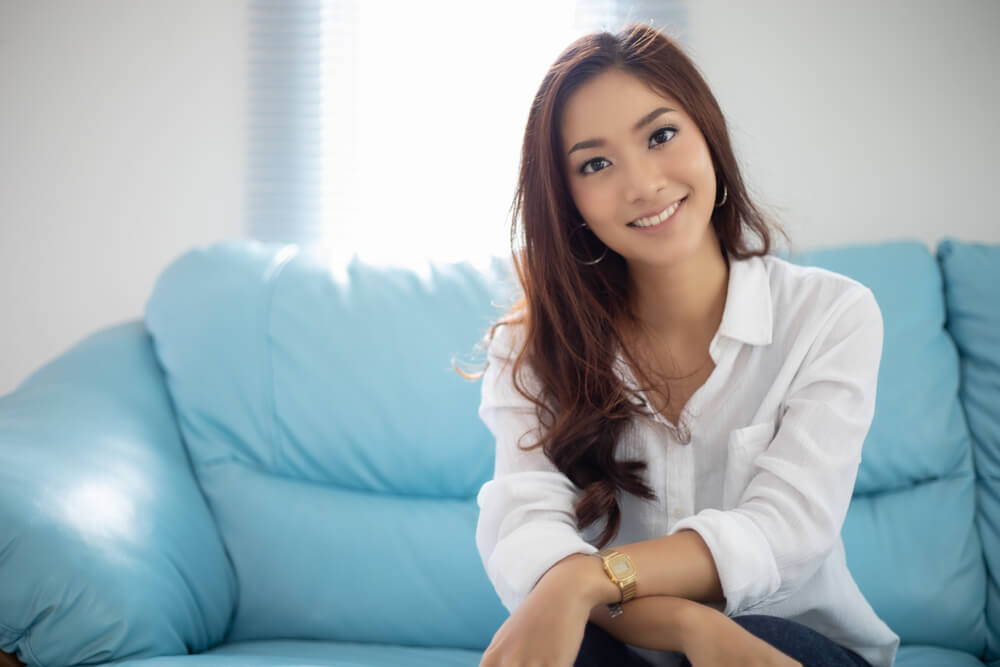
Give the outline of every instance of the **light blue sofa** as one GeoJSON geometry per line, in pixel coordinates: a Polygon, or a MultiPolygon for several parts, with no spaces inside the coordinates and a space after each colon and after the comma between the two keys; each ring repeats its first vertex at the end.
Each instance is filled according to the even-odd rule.
{"type": "MultiPolygon", "coordinates": [[[[0,402],[0,650],[44,667],[111,662],[147,666],[473,666],[506,615],[484,574],[475,548],[476,492],[492,474],[493,440],[478,418],[479,385],[455,374],[452,361],[475,365],[474,347],[513,290],[503,264],[436,266],[422,273],[354,265],[343,273],[328,270],[292,247],[233,241],[190,251],[165,270],[148,302],[144,319],[98,331],[32,375],[0,402]]],[[[898,666],[1000,664],[1000,247],[944,242],[932,255],[922,244],[906,242],[818,251],[795,258],[851,275],[872,287],[885,316],[885,341],[877,408],[844,534],[850,568],[875,608],[903,639],[898,666]]]]}

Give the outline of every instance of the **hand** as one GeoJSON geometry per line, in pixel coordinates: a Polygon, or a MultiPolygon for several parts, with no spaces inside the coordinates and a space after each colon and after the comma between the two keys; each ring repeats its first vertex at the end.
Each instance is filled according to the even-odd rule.
{"type": "Polygon", "coordinates": [[[709,607],[701,607],[698,618],[690,625],[684,641],[683,651],[693,667],[713,667],[719,665],[739,665],[747,667],[803,667],[800,663],[749,632],[725,615],[709,607]]]}
{"type": "Polygon", "coordinates": [[[572,667],[580,650],[591,606],[587,599],[571,586],[567,586],[564,578],[545,575],[538,583],[526,599],[505,622],[493,637],[480,662],[480,667],[517,667],[529,665],[533,667],[572,667]]]}

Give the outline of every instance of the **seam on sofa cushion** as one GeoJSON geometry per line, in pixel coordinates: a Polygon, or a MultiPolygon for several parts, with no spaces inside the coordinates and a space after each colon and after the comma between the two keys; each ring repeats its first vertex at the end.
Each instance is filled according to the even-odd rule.
{"type": "Polygon", "coordinates": [[[25,633],[25,630],[18,630],[1,622],[0,623],[0,636],[8,636],[14,639],[17,639],[25,633]]]}
{"type": "Polygon", "coordinates": [[[883,495],[897,493],[912,489],[927,483],[964,478],[969,478],[975,480],[978,476],[975,471],[969,469],[964,470],[955,470],[948,474],[924,478],[896,486],[877,489],[879,490],[853,494],[852,498],[874,498],[883,495]]]}
{"type": "Polygon", "coordinates": [[[274,256],[274,260],[264,276],[267,286],[266,300],[264,306],[262,334],[263,338],[262,343],[265,362],[263,369],[263,387],[266,394],[264,398],[269,415],[269,434],[271,458],[270,465],[272,469],[277,469],[280,456],[280,448],[277,441],[278,433],[275,399],[273,349],[271,331],[271,319],[272,307],[277,280],[283,270],[292,259],[298,255],[298,247],[293,245],[289,245],[280,249],[274,256]]]}
{"type": "Polygon", "coordinates": [[[264,470],[243,459],[232,457],[220,457],[200,464],[195,469],[199,471],[211,469],[226,465],[235,465],[278,479],[326,489],[331,489],[381,497],[388,496],[394,498],[418,500],[437,500],[463,503],[468,502],[475,502],[478,496],[478,489],[474,494],[457,496],[443,495],[437,493],[426,495],[407,494],[394,491],[387,492],[323,481],[318,481],[278,472],[271,470],[264,470]]]}

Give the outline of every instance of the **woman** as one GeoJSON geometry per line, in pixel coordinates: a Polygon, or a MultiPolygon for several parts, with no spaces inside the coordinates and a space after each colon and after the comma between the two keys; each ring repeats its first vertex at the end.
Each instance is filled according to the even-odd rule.
{"type": "Polygon", "coordinates": [[[616,35],[601,33],[577,39],[552,65],[535,97],[526,127],[512,237],[523,298],[492,330],[479,414],[497,440],[495,477],[481,489],[477,544],[489,577],[510,614],[482,658],[482,665],[631,665],[691,663],[701,665],[891,665],[899,640],[867,604],[847,569],[840,534],[873,410],[882,339],[881,315],[870,290],[845,277],[816,268],[798,267],[768,255],[772,233],[744,189],[719,105],[689,59],[667,38],[647,26],[634,26],[616,35]]]}

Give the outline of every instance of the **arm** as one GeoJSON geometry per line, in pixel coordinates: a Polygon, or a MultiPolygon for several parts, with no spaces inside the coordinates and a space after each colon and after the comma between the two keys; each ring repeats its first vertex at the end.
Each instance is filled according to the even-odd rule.
{"type": "Polygon", "coordinates": [[[622,641],[632,645],[657,650],[684,651],[684,638],[692,638],[696,629],[704,630],[726,618],[714,609],[693,600],[721,600],[721,593],[711,589],[711,581],[718,587],[718,577],[708,549],[696,533],[688,531],[674,536],[636,543],[615,549],[630,555],[640,575],[637,597],[623,606],[627,613],[612,619],[605,605],[620,600],[620,590],[607,578],[599,559],[592,556],[576,554],[561,560],[544,575],[539,583],[583,600],[580,604],[589,610],[589,620],[622,641]],[[657,558],[676,558],[677,568],[657,568],[657,558]],[[654,586],[676,590],[674,594],[654,594],[644,593],[654,586]],[[654,580],[648,581],[647,574],[654,580]]]}
{"type": "MultiPolygon", "coordinates": [[[[624,642],[633,646],[656,650],[683,653],[695,667],[713,665],[750,664],[779,667],[802,667],[799,663],[750,633],[730,618],[714,608],[682,598],[665,596],[648,596],[635,599],[625,604],[626,614],[612,619],[601,605],[591,610],[590,621],[624,642]]],[[[562,614],[564,609],[575,609],[575,604],[560,601],[567,595],[571,596],[580,589],[571,568],[553,568],[542,578],[530,598],[542,597],[541,608],[548,602],[556,615],[562,614]]],[[[568,560],[589,558],[585,556],[571,556],[568,560]]],[[[533,598],[528,605],[533,605],[537,602],[533,598]]]]}
{"type": "Polygon", "coordinates": [[[839,540],[856,479],[863,443],[873,420],[883,336],[881,313],[871,291],[861,287],[843,295],[827,312],[826,318],[814,331],[801,335],[789,354],[803,357],[784,396],[779,427],[768,447],[753,460],[753,475],[740,495],[737,506],[727,511],[708,509],[677,523],[670,532],[695,531],[701,536],[715,560],[729,616],[748,612],[758,605],[776,603],[794,593],[816,572],[839,540]],[[793,352],[797,346],[805,352],[793,352]]]}
{"type": "Polygon", "coordinates": [[[660,596],[651,596],[634,600],[626,604],[631,618],[622,623],[624,617],[612,619],[604,613],[595,622],[620,640],[633,646],[657,650],[683,653],[694,667],[736,664],[781,667],[802,667],[800,663],[754,635],[717,610],[685,599],[660,596]]]}
{"type": "MultiPolygon", "coordinates": [[[[696,667],[709,665],[748,664],[779,667],[793,667],[798,663],[748,632],[717,610],[682,598],[659,596],[643,597],[627,603],[628,614],[613,620],[602,607],[592,611],[571,567],[553,567],[545,574],[496,634],[482,657],[481,667],[519,667],[523,665],[568,665],[573,663],[581,647],[588,613],[593,621],[627,643],[656,650],[683,652],[696,667]]],[[[568,560],[588,559],[588,556],[571,556],[568,560]]]]}
{"type": "MultiPolygon", "coordinates": [[[[526,451],[519,448],[519,443],[530,445],[538,424],[534,405],[514,388],[511,368],[515,352],[520,346],[510,325],[499,328],[489,348],[488,365],[482,381],[482,400],[478,414],[497,440],[494,477],[482,487],[478,496],[480,511],[476,536],[477,547],[487,574],[504,606],[512,612],[524,602],[542,576],[556,563],[573,554],[590,554],[596,552],[595,548],[584,540],[577,528],[574,505],[581,492],[567,477],[558,470],[539,448],[526,451]]],[[[526,367],[521,378],[529,391],[537,391],[540,385],[526,367]]]]}
{"type": "MultiPolygon", "coordinates": [[[[615,547],[616,551],[629,555],[639,575],[636,598],[653,597],[682,598],[689,601],[706,602],[718,602],[724,599],[717,569],[710,550],[697,532],[683,531],[673,535],[615,547]],[[670,563],[671,567],[663,567],[662,563],[670,563]]],[[[591,620],[608,616],[605,605],[619,601],[621,594],[619,588],[607,577],[599,558],[576,554],[565,558],[553,566],[552,570],[566,570],[567,576],[596,611],[591,620]]]]}
{"type": "Polygon", "coordinates": [[[685,652],[685,639],[691,638],[696,628],[703,627],[710,613],[719,613],[712,609],[686,599],[666,596],[650,596],[636,599],[625,604],[626,613],[617,618],[612,618],[602,606],[595,607],[591,612],[589,620],[619,640],[636,647],[665,651],[685,652]]]}

